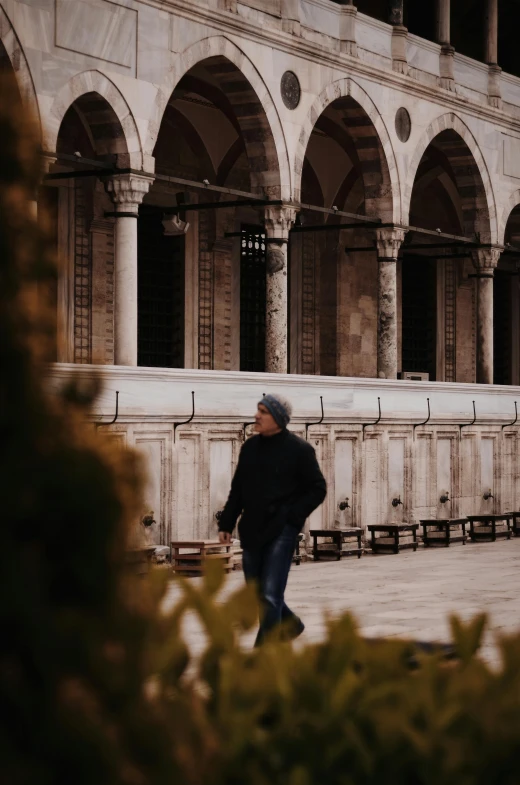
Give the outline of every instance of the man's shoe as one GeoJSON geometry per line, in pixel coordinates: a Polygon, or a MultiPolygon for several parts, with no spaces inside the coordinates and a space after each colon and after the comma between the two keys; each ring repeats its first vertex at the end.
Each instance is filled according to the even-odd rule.
{"type": "Polygon", "coordinates": [[[303,633],[305,629],[305,625],[299,617],[296,617],[285,624],[284,636],[284,640],[290,641],[296,639],[303,633]]]}

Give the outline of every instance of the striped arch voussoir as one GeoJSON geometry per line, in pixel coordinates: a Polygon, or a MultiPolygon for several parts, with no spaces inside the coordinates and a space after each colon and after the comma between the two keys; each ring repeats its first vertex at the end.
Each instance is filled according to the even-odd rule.
{"type": "Polygon", "coordinates": [[[487,166],[476,140],[469,128],[455,113],[447,113],[434,120],[423,135],[415,151],[410,163],[406,180],[403,202],[403,222],[407,223],[409,219],[413,189],[418,169],[426,149],[443,131],[454,131],[469,152],[471,160],[468,167],[468,152],[461,159],[457,166],[457,158],[452,159],[455,170],[464,168],[465,173],[460,176],[459,192],[463,203],[463,213],[470,217],[464,223],[471,224],[480,234],[483,242],[497,243],[498,239],[497,212],[494,194],[487,166]]]}
{"type": "Polygon", "coordinates": [[[505,208],[502,213],[499,228],[498,241],[500,245],[504,244],[508,227],[508,223],[514,210],[520,207],[520,189],[518,189],[512,193],[508,200],[505,208]]]}
{"type": "Polygon", "coordinates": [[[13,69],[21,96],[23,102],[32,114],[38,124],[41,134],[41,120],[38,101],[32,77],[24,51],[9,18],[0,4],[0,39],[13,69]]]}
{"type": "Polygon", "coordinates": [[[376,215],[386,222],[401,222],[400,187],[398,171],[394,152],[389,135],[383,120],[373,101],[361,86],[350,78],[342,78],[328,85],[316,99],[310,109],[300,133],[294,167],[294,190],[296,199],[300,199],[303,164],[311,135],[320,116],[334,101],[346,114],[346,125],[355,145],[359,144],[358,150],[365,190],[365,205],[368,213],[376,215]],[[365,133],[368,126],[372,128],[370,134],[365,133]],[[374,141],[372,145],[366,143],[370,139],[374,141]],[[362,128],[366,129],[358,134],[358,129],[362,128]],[[343,100],[344,106],[340,106],[343,98],[351,101],[343,100]]]}
{"type": "Polygon", "coordinates": [[[252,189],[266,193],[273,198],[289,199],[291,195],[291,175],[284,133],[277,110],[267,87],[257,69],[245,54],[232,42],[223,36],[213,36],[197,42],[178,55],[169,83],[161,88],[158,93],[148,130],[145,153],[152,156],[166,108],[179,81],[197,64],[209,60],[208,68],[225,93],[239,124],[250,164],[252,189]]]}
{"type": "Polygon", "coordinates": [[[94,70],[80,73],[71,78],[60,90],[56,96],[45,122],[44,137],[44,149],[55,153],[61,124],[69,108],[77,101],[89,124],[100,154],[114,153],[118,155],[118,164],[136,169],[143,169],[143,159],[141,141],[135,120],[126,100],[115,84],[99,71],[94,70]]]}

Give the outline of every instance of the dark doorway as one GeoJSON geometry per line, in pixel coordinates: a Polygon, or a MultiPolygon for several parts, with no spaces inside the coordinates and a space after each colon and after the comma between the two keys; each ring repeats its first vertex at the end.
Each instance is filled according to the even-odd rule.
{"type": "Polygon", "coordinates": [[[184,236],[165,236],[162,224],[163,211],[152,206],[142,205],[139,211],[138,230],[138,365],[151,367],[180,368],[184,365],[184,236]]]}
{"type": "Polygon", "coordinates": [[[428,373],[430,381],[436,379],[436,319],[437,298],[436,261],[424,256],[405,255],[402,264],[402,371],[428,373]]]}
{"type": "Polygon", "coordinates": [[[241,231],[240,297],[240,370],[244,371],[263,372],[265,368],[265,322],[266,300],[266,252],[265,233],[261,228],[253,226],[242,226],[241,231]]]}
{"type": "Polygon", "coordinates": [[[426,2],[413,2],[405,4],[404,13],[404,24],[412,34],[431,41],[435,41],[436,37],[436,5],[434,1],[426,2]]]}
{"type": "Polygon", "coordinates": [[[515,280],[508,271],[496,269],[494,276],[494,376],[493,380],[495,384],[512,384],[512,307],[511,288],[512,280],[515,280]]]}

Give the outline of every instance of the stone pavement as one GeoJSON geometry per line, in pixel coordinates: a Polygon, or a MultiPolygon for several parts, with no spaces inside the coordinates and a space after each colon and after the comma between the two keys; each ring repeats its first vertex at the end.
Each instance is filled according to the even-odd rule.
{"type": "MultiPolygon", "coordinates": [[[[494,641],[495,633],[509,633],[520,629],[520,537],[512,540],[452,546],[448,548],[419,548],[415,554],[411,550],[395,555],[364,555],[361,560],[351,556],[339,562],[308,562],[292,568],[286,595],[287,604],[305,621],[306,629],[297,644],[318,641],[324,636],[326,612],[336,615],[347,610],[354,612],[363,634],[368,637],[387,636],[402,636],[424,641],[450,641],[448,615],[455,611],[463,620],[483,611],[489,613],[490,623],[482,651],[483,656],[491,663],[498,661],[494,641]]],[[[187,619],[185,631],[193,651],[199,651],[205,639],[196,619],[187,619]]],[[[238,570],[230,575],[222,596],[242,585],[243,575],[238,570]]],[[[178,590],[173,583],[167,598],[167,605],[174,601],[178,590]]],[[[244,640],[246,646],[253,640],[250,634],[244,640]]]]}

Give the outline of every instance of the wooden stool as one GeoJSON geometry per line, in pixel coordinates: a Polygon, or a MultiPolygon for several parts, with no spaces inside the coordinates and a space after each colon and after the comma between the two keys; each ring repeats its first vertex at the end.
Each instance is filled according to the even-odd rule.
{"type": "Polygon", "coordinates": [[[335,556],[336,560],[340,560],[342,556],[353,555],[357,555],[359,559],[363,552],[361,543],[362,529],[358,527],[350,527],[339,529],[314,529],[310,530],[310,534],[313,538],[313,556],[315,561],[320,560],[321,555],[326,554],[335,556]],[[325,547],[318,548],[318,538],[329,538],[329,542],[325,543],[325,547]],[[353,543],[348,539],[357,539],[357,547],[352,547],[353,543]]]}
{"type": "Polygon", "coordinates": [[[416,523],[412,524],[388,524],[370,525],[367,527],[371,534],[371,548],[374,553],[390,550],[397,555],[401,549],[412,548],[415,552],[417,548],[417,532],[419,524],[416,523]],[[400,542],[400,536],[407,533],[411,533],[413,537],[413,542],[403,543],[400,542]],[[394,540],[391,542],[379,542],[384,538],[388,538],[394,540]],[[376,538],[376,532],[383,532],[382,536],[376,538]]]}
{"type": "Polygon", "coordinates": [[[512,530],[515,536],[520,536],[520,511],[515,511],[506,514],[512,516],[512,530]]]}
{"type": "Polygon", "coordinates": [[[497,538],[503,536],[510,540],[512,533],[511,523],[513,518],[513,513],[507,513],[503,514],[484,514],[467,516],[470,527],[469,535],[473,543],[479,540],[490,539],[494,542],[497,538]],[[506,522],[507,529],[496,532],[496,525],[501,522],[506,522]],[[479,524],[478,528],[474,524],[479,524]]]}
{"type": "Polygon", "coordinates": [[[466,531],[467,518],[461,518],[459,519],[434,519],[420,520],[423,530],[422,540],[425,546],[436,545],[441,545],[448,547],[453,542],[461,542],[465,545],[467,540],[466,531]],[[458,531],[459,525],[461,528],[461,534],[452,535],[452,530],[458,531]],[[438,536],[432,536],[431,530],[438,533],[438,536]]]}
{"type": "Polygon", "coordinates": [[[223,545],[217,540],[201,540],[197,541],[171,541],[171,563],[173,572],[195,576],[203,574],[205,560],[219,560],[223,562],[224,569],[226,573],[230,572],[233,567],[233,555],[231,551],[232,545],[223,545]]]}

